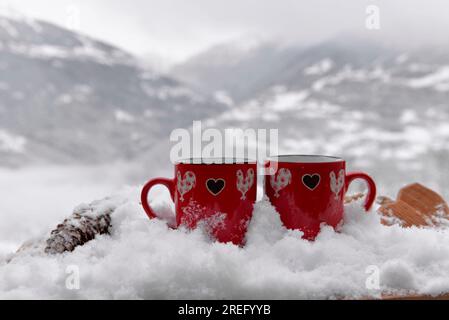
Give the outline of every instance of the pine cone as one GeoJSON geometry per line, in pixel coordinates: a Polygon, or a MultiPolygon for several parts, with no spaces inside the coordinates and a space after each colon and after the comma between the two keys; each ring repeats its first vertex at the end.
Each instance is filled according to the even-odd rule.
{"type": "Polygon", "coordinates": [[[111,214],[114,210],[114,208],[101,206],[102,202],[100,201],[96,201],[88,205],[83,205],[75,209],[72,215],[66,219],[53,230],[46,242],[45,252],[49,254],[55,254],[62,253],[66,251],[72,251],[77,247],[95,238],[96,234],[109,234],[109,229],[111,225],[111,214]]]}

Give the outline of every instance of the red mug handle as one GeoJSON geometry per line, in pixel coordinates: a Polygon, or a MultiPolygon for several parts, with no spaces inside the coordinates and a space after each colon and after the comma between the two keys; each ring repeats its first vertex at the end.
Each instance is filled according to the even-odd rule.
{"type": "Polygon", "coordinates": [[[143,207],[144,210],[150,219],[155,218],[157,217],[153,210],[150,206],[148,202],[148,194],[151,188],[154,186],[158,184],[164,185],[169,191],[172,199],[174,202],[175,192],[175,183],[174,179],[160,178],[156,178],[148,181],[144,186],[141,192],[141,203],[143,207]]]}
{"type": "Polygon", "coordinates": [[[361,172],[351,172],[346,174],[346,178],[345,185],[346,186],[345,190],[348,190],[348,188],[351,182],[356,179],[360,179],[364,180],[367,184],[368,188],[368,193],[365,202],[364,206],[366,211],[368,211],[371,207],[374,202],[376,195],[376,186],[374,181],[368,174],[361,172]]]}

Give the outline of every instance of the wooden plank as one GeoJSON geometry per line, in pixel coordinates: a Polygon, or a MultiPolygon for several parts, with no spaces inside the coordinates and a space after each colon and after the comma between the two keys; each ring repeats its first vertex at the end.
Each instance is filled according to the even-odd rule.
{"type": "Polygon", "coordinates": [[[439,295],[435,296],[427,295],[420,295],[416,294],[414,295],[384,295],[382,296],[382,300],[449,300],[449,293],[439,295]]]}
{"type": "Polygon", "coordinates": [[[443,198],[439,194],[428,188],[418,183],[414,183],[403,188],[398,192],[397,201],[402,201],[406,203],[412,207],[422,215],[429,217],[433,216],[438,209],[442,210],[449,215],[449,210],[447,205],[443,198]]]}
{"type": "Polygon", "coordinates": [[[385,224],[390,225],[392,220],[387,218],[395,218],[400,220],[401,226],[405,227],[416,226],[424,226],[428,224],[425,218],[419,212],[404,201],[395,201],[397,202],[388,203],[378,209],[383,215],[385,218],[381,220],[385,224]]]}
{"type": "MultiPolygon", "coordinates": [[[[388,225],[395,224],[399,224],[404,227],[409,227],[413,226],[422,227],[435,227],[438,220],[434,218],[447,217],[449,220],[449,208],[443,197],[436,192],[418,183],[413,183],[402,188],[398,193],[396,201],[387,197],[379,197],[378,202],[380,206],[377,211],[382,215],[382,223],[388,225]]],[[[415,294],[397,295],[384,294],[380,299],[385,300],[449,300],[449,293],[446,293],[436,296],[415,294]]]]}

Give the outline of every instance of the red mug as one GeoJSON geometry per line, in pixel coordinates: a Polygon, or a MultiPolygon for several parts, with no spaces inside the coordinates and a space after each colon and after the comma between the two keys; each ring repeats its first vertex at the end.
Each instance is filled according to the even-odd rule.
{"type": "Polygon", "coordinates": [[[372,178],[367,174],[360,172],[345,173],[345,160],[336,157],[313,155],[283,155],[267,159],[265,166],[277,168],[274,174],[265,176],[265,192],[269,199],[280,215],[281,220],[288,229],[297,229],[303,231],[303,239],[314,240],[320,230],[320,223],[325,223],[335,228],[342,221],[344,212],[344,196],[350,183],[355,179],[361,179],[367,182],[368,192],[364,205],[365,210],[368,211],[374,202],[376,194],[376,187],[372,178]]]}
{"type": "Polygon", "coordinates": [[[141,194],[141,204],[150,219],[157,217],[148,202],[148,193],[153,186],[159,184],[166,186],[175,204],[176,222],[175,228],[182,226],[192,229],[202,225],[212,238],[224,243],[229,242],[239,245],[243,245],[248,224],[252,216],[254,204],[256,200],[257,182],[257,163],[246,160],[204,159],[198,161],[191,159],[175,163],[175,175],[174,179],[156,178],[148,181],[143,188],[141,194]]]}

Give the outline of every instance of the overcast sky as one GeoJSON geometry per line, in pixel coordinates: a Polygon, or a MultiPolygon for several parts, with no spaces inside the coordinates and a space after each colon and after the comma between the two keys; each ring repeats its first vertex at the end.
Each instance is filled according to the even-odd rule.
{"type": "Polygon", "coordinates": [[[9,5],[21,12],[65,26],[70,25],[85,33],[112,43],[139,55],[152,54],[165,57],[170,60],[180,61],[214,44],[235,39],[247,39],[253,37],[305,43],[321,40],[346,31],[365,33],[367,37],[377,34],[382,34],[402,42],[435,40],[446,41],[449,36],[449,1],[445,0],[247,0],[63,0],[0,0],[0,4],[9,5]],[[365,23],[367,17],[366,8],[370,5],[378,5],[380,16],[380,30],[366,30],[365,23]]]}

